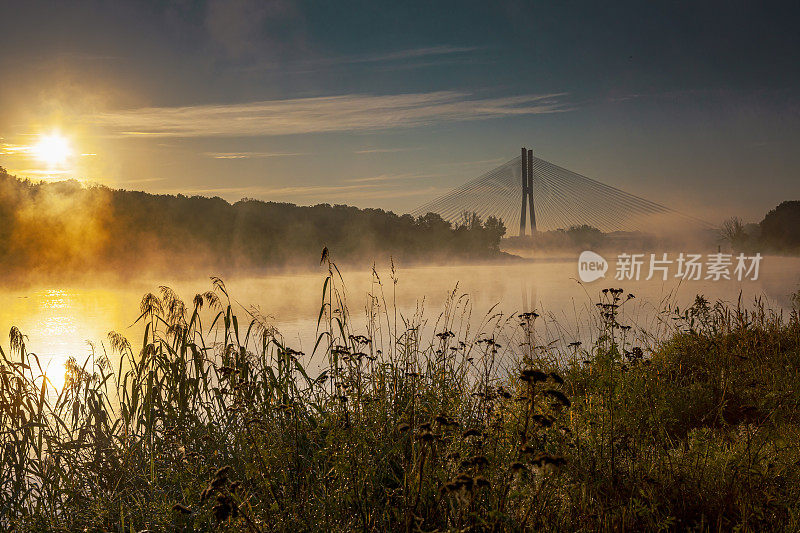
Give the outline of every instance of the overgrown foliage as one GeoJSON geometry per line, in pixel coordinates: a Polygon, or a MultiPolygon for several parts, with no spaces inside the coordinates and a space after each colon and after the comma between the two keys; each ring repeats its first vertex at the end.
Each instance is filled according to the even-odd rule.
{"type": "Polygon", "coordinates": [[[771,249],[796,253],[800,250],[800,201],[785,201],[770,211],[760,223],[760,233],[762,242],[771,249]]]}
{"type": "Polygon", "coordinates": [[[306,372],[303,355],[285,345],[264,319],[251,314],[240,324],[222,281],[186,305],[168,287],[142,300],[143,341],[139,350],[118,334],[109,334],[108,355],[69,365],[68,384],[59,392],[49,390],[35,355],[27,351],[22,334],[14,328],[0,371],[0,525],[17,531],[370,530],[541,530],[564,531],[617,530],[797,530],[800,508],[798,391],[800,386],[800,323],[797,311],[786,319],[757,304],[753,310],[712,305],[701,297],[689,309],[669,309],[670,335],[643,345],[633,340],[647,338],[624,323],[622,310],[633,297],[618,289],[605,289],[597,306],[598,340],[564,342],[562,350],[537,338],[535,311],[511,316],[493,312],[472,332],[469,301],[455,291],[439,318],[427,324],[423,316],[400,317],[393,306],[394,271],[386,288],[376,272],[365,331],[354,332],[338,270],[325,253],[328,274],[323,285],[315,361],[324,363],[321,372],[306,372]]]}
{"type": "Polygon", "coordinates": [[[160,195],[95,186],[85,187],[73,180],[51,183],[36,183],[15,178],[0,167],[0,246],[4,251],[0,256],[0,263],[8,279],[45,275],[68,278],[87,273],[114,273],[124,277],[134,271],[192,275],[212,269],[219,273],[245,273],[256,269],[313,266],[319,249],[326,246],[336,249],[339,259],[347,263],[368,264],[376,257],[392,256],[404,262],[463,259],[486,259],[500,256],[499,243],[506,230],[501,221],[493,217],[482,220],[474,214],[466,214],[458,224],[453,224],[432,213],[417,218],[377,209],[359,209],[351,206],[322,204],[309,207],[244,198],[233,205],[218,197],[160,195]]]}

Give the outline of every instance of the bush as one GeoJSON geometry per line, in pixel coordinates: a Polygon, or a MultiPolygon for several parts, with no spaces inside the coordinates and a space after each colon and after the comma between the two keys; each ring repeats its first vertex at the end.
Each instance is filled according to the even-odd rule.
{"type": "Polygon", "coordinates": [[[796,530],[800,507],[797,389],[800,384],[800,328],[795,313],[788,322],[757,304],[753,310],[732,309],[699,299],[688,310],[668,310],[676,325],[667,337],[644,350],[631,327],[621,322],[620,310],[633,297],[618,289],[606,289],[598,306],[598,341],[589,347],[573,341],[562,350],[539,340],[534,327],[538,314],[492,315],[478,334],[455,328],[469,312],[468,302],[454,292],[427,339],[422,316],[392,326],[381,292],[373,295],[376,308],[365,332],[352,332],[336,267],[329,261],[320,312],[317,356],[327,358],[320,372],[312,375],[300,364],[304,355],[286,346],[264,318],[252,315],[240,324],[222,281],[186,305],[168,288],[142,299],[143,346],[135,350],[120,334],[109,334],[109,349],[121,359],[112,371],[110,354],[99,354],[95,364],[71,361],[64,390],[50,391],[20,332],[14,329],[0,368],[0,499],[2,528],[21,531],[58,530],[233,530],[256,531],[289,530],[796,530]],[[200,327],[204,316],[214,321],[210,329],[200,327]]]}

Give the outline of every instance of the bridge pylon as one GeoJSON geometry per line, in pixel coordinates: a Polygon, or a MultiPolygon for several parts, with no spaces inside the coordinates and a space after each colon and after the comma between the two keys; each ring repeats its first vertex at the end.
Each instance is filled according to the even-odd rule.
{"type": "Polygon", "coordinates": [[[535,235],[536,229],[536,220],[534,206],[533,188],[534,166],[534,161],[533,150],[522,147],[521,152],[522,200],[519,237],[523,237],[526,233],[526,213],[529,209],[530,215],[530,230],[531,236],[535,235]]]}
{"type": "Polygon", "coordinates": [[[522,148],[521,157],[517,156],[433,200],[421,205],[410,213],[417,217],[435,212],[448,222],[457,226],[463,223],[463,213],[474,213],[483,220],[493,217],[500,219],[508,230],[513,231],[519,223],[519,234],[522,238],[529,232],[535,236],[540,231],[550,231],[577,226],[587,225],[606,233],[615,231],[638,232],[660,231],[665,225],[681,224],[691,228],[709,229],[711,225],[699,219],[676,211],[554,164],[534,155],[534,150],[522,148]],[[520,175],[522,182],[522,194],[520,194],[520,175]]]}

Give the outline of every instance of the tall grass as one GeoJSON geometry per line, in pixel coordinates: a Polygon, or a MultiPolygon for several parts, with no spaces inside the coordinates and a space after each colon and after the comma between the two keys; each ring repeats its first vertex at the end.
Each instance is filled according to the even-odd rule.
{"type": "Polygon", "coordinates": [[[327,274],[322,290],[317,343],[312,357],[291,349],[265,319],[252,312],[241,323],[222,280],[186,305],[167,287],[142,299],[143,338],[139,349],[114,332],[95,358],[68,364],[68,380],[61,391],[50,390],[36,356],[27,350],[23,335],[14,328],[0,368],[0,528],[27,531],[349,530],[795,530],[800,528],[799,438],[800,322],[796,312],[786,318],[756,302],[751,310],[714,305],[700,298],[688,309],[670,309],[671,333],[644,349],[620,312],[632,296],[617,289],[604,290],[597,307],[597,341],[588,347],[566,338],[562,349],[537,338],[535,313],[508,315],[493,311],[473,331],[469,301],[454,291],[441,314],[429,323],[422,311],[406,317],[396,312],[394,270],[386,283],[374,272],[365,330],[354,332],[341,276],[326,255],[327,274]],[[301,362],[310,359],[324,370],[308,374],[301,362]]]}

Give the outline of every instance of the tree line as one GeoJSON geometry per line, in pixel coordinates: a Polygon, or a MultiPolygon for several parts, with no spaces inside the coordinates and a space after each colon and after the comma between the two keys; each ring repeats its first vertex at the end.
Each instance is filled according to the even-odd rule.
{"type": "Polygon", "coordinates": [[[743,250],[760,250],[783,253],[800,253],[800,201],[784,201],[768,212],[760,223],[745,223],[738,217],[729,218],[723,224],[720,231],[722,239],[728,242],[733,248],[743,250]]]}
{"type": "Polygon", "coordinates": [[[215,272],[270,267],[309,268],[315,264],[323,247],[327,246],[340,262],[386,260],[391,256],[402,261],[490,258],[500,254],[499,246],[506,229],[501,221],[493,217],[483,220],[474,214],[465,213],[461,222],[453,224],[432,213],[417,217],[376,209],[360,209],[352,206],[323,204],[304,206],[245,198],[232,204],[219,197],[156,194],[82,185],[76,181],[38,182],[17,178],[0,167],[0,245],[4,252],[0,261],[7,271],[62,273],[111,269],[122,272],[134,269],[209,271],[212,266],[215,272]]]}

